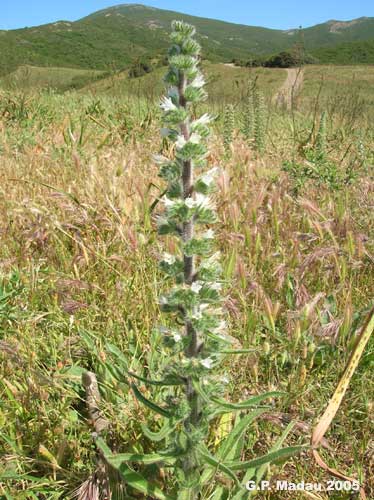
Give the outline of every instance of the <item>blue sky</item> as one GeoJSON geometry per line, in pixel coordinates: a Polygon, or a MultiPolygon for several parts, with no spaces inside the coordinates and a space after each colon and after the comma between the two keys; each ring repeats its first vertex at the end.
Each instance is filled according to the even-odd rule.
{"type": "Polygon", "coordinates": [[[120,3],[141,3],[156,7],[188,13],[194,15],[219,19],[245,24],[282,29],[297,27],[301,25],[305,27],[332,19],[347,20],[363,16],[374,17],[374,0],[249,0],[188,0],[183,1],[171,0],[142,0],[118,2],[112,0],[0,0],[0,29],[11,29],[42,24],[58,20],[76,20],[95,11],[120,3]]]}

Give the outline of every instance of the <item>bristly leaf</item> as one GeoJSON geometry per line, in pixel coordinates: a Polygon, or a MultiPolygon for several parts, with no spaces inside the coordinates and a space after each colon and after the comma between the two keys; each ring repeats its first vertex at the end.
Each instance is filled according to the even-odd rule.
{"type": "Polygon", "coordinates": [[[276,391],[266,393],[254,396],[244,401],[237,403],[229,403],[224,400],[212,397],[211,400],[219,405],[224,408],[234,410],[241,410],[248,409],[252,408],[256,406],[260,403],[267,399],[278,397],[281,397],[285,395],[285,393],[276,391]]]}
{"type": "Polygon", "coordinates": [[[133,389],[134,394],[139,401],[140,401],[146,406],[155,412],[165,417],[169,418],[173,417],[172,416],[171,412],[161,407],[144,397],[138,389],[134,384],[131,384],[131,388],[133,389]]]}
{"type": "Polygon", "coordinates": [[[310,448],[310,445],[301,445],[299,446],[289,447],[279,450],[271,452],[263,456],[247,461],[229,462],[225,464],[232,470],[235,471],[245,470],[251,468],[256,468],[264,464],[271,463],[275,462],[282,459],[289,458],[297,454],[310,448]]]}
{"type": "MultiPolygon", "coordinates": [[[[106,461],[113,467],[117,469],[125,462],[135,462],[145,464],[151,464],[163,462],[173,463],[181,455],[173,454],[158,454],[156,453],[150,454],[122,453],[117,454],[104,454],[106,461]]],[[[101,440],[97,440],[97,445],[100,449],[101,440]]]]}
{"type": "Polygon", "coordinates": [[[197,447],[199,454],[202,458],[205,463],[219,470],[229,477],[237,486],[241,486],[240,485],[239,481],[235,474],[227,465],[222,463],[219,459],[215,458],[203,444],[197,447]]]}
{"type": "MultiPolygon", "coordinates": [[[[263,477],[267,471],[270,464],[266,463],[259,467],[248,468],[242,478],[241,482],[243,486],[239,488],[233,493],[232,500],[248,500],[248,493],[244,486],[248,481],[255,479],[256,485],[258,485],[263,477]]],[[[295,423],[291,422],[286,428],[282,434],[270,450],[271,452],[279,450],[294,427],[295,423]]]]}
{"type": "Polygon", "coordinates": [[[144,377],[138,375],[130,371],[128,372],[129,376],[133,377],[140,381],[144,382],[146,384],[163,387],[170,386],[176,386],[183,385],[184,381],[174,376],[174,377],[170,376],[161,381],[151,380],[144,377]]]}
{"type": "MultiPolygon", "coordinates": [[[[283,445],[288,436],[295,426],[295,422],[290,422],[274,445],[270,450],[270,452],[273,452],[279,450],[283,445]]],[[[256,478],[257,484],[258,484],[266,472],[268,465],[269,464],[265,464],[259,468],[256,472],[256,478]]]]}
{"type": "Polygon", "coordinates": [[[258,409],[253,411],[247,415],[243,416],[230,432],[230,433],[222,443],[217,451],[219,458],[223,460],[231,460],[236,458],[233,455],[237,443],[241,439],[251,423],[262,414],[267,410],[265,409],[258,409]]]}
{"type": "Polygon", "coordinates": [[[158,500],[177,500],[176,497],[167,495],[163,493],[161,489],[157,486],[153,484],[141,475],[140,473],[133,470],[123,462],[117,470],[124,481],[129,486],[135,490],[140,492],[148,497],[156,498],[158,500]]]}
{"type": "MultiPolygon", "coordinates": [[[[217,451],[217,458],[222,461],[239,459],[238,458],[236,451],[238,447],[242,447],[243,443],[242,438],[251,423],[258,417],[266,411],[266,409],[258,409],[253,411],[249,414],[242,417],[227,436],[221,443],[217,451]]],[[[205,484],[214,477],[215,470],[209,468],[204,471],[202,475],[202,483],[205,484]]]]}
{"type": "Polygon", "coordinates": [[[176,424],[172,425],[170,421],[166,421],[161,429],[157,432],[151,431],[148,427],[141,423],[141,427],[143,432],[146,437],[152,441],[157,442],[164,440],[167,437],[174,431],[175,431],[176,424]]]}
{"type": "Polygon", "coordinates": [[[106,343],[105,346],[107,351],[109,352],[116,357],[117,361],[121,364],[121,368],[123,369],[127,369],[128,365],[128,361],[120,349],[119,349],[114,345],[110,343],[106,343]]]}

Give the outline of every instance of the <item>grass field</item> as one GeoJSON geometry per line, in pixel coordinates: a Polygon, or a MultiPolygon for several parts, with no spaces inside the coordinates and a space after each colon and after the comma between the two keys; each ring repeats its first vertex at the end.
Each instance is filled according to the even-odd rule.
{"type": "MultiPolygon", "coordinates": [[[[228,103],[234,103],[242,102],[247,92],[248,82],[251,79],[257,78],[259,84],[269,100],[281,84],[285,76],[285,71],[281,69],[274,69],[260,68],[246,69],[220,63],[215,64],[206,62],[203,65],[204,72],[208,83],[207,87],[209,94],[209,104],[222,108],[228,103]]],[[[164,91],[163,77],[166,69],[162,67],[143,77],[134,79],[128,78],[127,72],[96,82],[81,91],[85,93],[88,90],[93,93],[106,93],[112,95],[125,97],[130,95],[132,97],[143,97],[152,102],[161,96],[164,91]]]]}
{"type": "Polygon", "coordinates": [[[357,117],[357,119],[362,120],[363,114],[371,119],[374,115],[374,66],[310,66],[306,68],[303,95],[311,106],[316,97],[320,91],[321,105],[328,110],[331,117],[336,118],[342,118],[346,117],[347,112],[352,115],[351,118],[357,117]]]}
{"type": "MultiPolygon", "coordinates": [[[[31,69],[26,84],[11,92],[4,80],[0,94],[0,494],[3,499],[63,499],[86,479],[94,468],[95,452],[85,406],[80,373],[87,368],[98,374],[105,414],[110,421],[120,452],[152,452],[152,443],[142,436],[140,424],[149,416],[124,385],[115,380],[111,367],[115,361],[107,343],[120,348],[132,370],[141,373],[154,363],[152,329],[161,321],[157,301],[160,290],[170,286],[157,270],[158,255],[172,242],[159,239],[155,232],[155,218],[160,206],[152,204],[164,189],[151,154],[169,151],[159,134],[160,114],[155,102],[162,90],[161,69],[137,80],[115,75],[66,94],[30,89],[30,81],[70,84],[79,72],[49,69],[47,74],[31,69]]],[[[210,142],[209,164],[223,166],[216,196],[221,224],[216,228],[223,259],[231,333],[241,345],[254,351],[234,359],[226,369],[231,378],[228,395],[236,402],[247,395],[280,389],[287,394],[248,432],[243,459],[265,453],[291,419],[299,422],[287,443],[305,443],[334,390],[354,344],[358,330],[374,301],[374,233],[373,210],[374,176],[374,139],[372,127],[374,67],[325,68],[312,66],[305,69],[303,88],[290,111],[272,106],[272,97],[287,76],[284,70],[248,70],[209,63],[205,66],[210,100],[205,106],[220,114],[227,103],[233,103],[235,128],[229,153],[223,147],[225,131],[219,115],[210,142]],[[265,97],[265,152],[258,154],[253,136],[246,139],[241,132],[249,78],[256,77],[265,97]],[[328,113],[323,162],[315,157],[322,112],[328,113]],[[318,98],[321,76],[325,79],[318,98]]],[[[374,343],[371,339],[341,407],[326,438],[329,448],[323,450],[324,459],[331,465],[364,482],[368,498],[374,498],[374,443],[373,382],[374,343]]],[[[315,482],[329,479],[305,451],[299,458],[271,466],[268,478],[315,482]]],[[[256,499],[322,499],[349,500],[350,494],[321,492],[312,496],[293,492],[259,493],[256,499]]],[[[149,467],[147,474],[166,490],[173,485],[157,468],[149,467]]],[[[137,498],[130,489],[124,498],[137,498]]]]}
{"type": "Polygon", "coordinates": [[[50,67],[46,68],[29,66],[21,66],[14,72],[0,78],[0,88],[9,90],[24,91],[49,88],[61,91],[67,90],[75,87],[80,87],[105,75],[103,71],[68,68],[50,67]]]}

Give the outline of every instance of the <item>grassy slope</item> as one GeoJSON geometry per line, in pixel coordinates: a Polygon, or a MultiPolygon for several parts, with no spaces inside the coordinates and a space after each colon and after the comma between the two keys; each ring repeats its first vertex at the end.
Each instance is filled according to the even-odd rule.
{"type": "Polygon", "coordinates": [[[75,86],[77,87],[82,86],[101,77],[104,73],[97,70],[88,70],[72,68],[56,67],[48,67],[20,66],[17,70],[0,78],[0,88],[6,89],[27,90],[45,88],[53,88],[59,90],[66,90],[75,86]]]}
{"type": "MultiPolygon", "coordinates": [[[[106,414],[111,420],[121,443],[119,451],[150,452],[153,446],[141,436],[140,422],[147,418],[147,410],[137,405],[125,386],[113,380],[104,362],[114,362],[104,344],[109,341],[123,350],[134,371],[140,372],[156,360],[149,355],[152,328],[162,322],[156,302],[161,289],[169,287],[157,271],[157,256],[169,243],[157,238],[149,209],[161,186],[150,154],[162,150],[158,111],[144,99],[142,83],[150,79],[131,81],[140,87],[138,101],[132,91],[116,92],[97,83],[94,96],[86,92],[55,95],[48,93],[30,94],[26,103],[16,94],[2,95],[0,118],[1,189],[0,199],[0,287],[2,299],[0,313],[0,495],[11,495],[18,500],[29,500],[31,492],[41,500],[61,499],[89,475],[95,458],[84,407],[78,365],[98,372],[106,414]],[[83,331],[92,331],[91,346],[84,340],[83,331]],[[33,480],[20,475],[32,471],[33,480]]],[[[247,394],[277,389],[286,390],[287,396],[270,411],[274,418],[250,429],[245,441],[245,458],[264,453],[281,432],[279,423],[291,418],[305,423],[299,436],[296,432],[287,444],[308,441],[309,427],[323,411],[354,344],[356,328],[374,297],[373,267],[374,235],[372,200],[373,137],[362,112],[353,124],[347,119],[347,108],[329,122],[327,148],[330,159],[342,167],[365,156],[368,170],[362,169],[358,181],[339,192],[309,184],[295,200],[288,178],[280,172],[281,161],[295,157],[302,162],[299,144],[310,131],[320,75],[326,74],[325,99],[332,102],[340,80],[348,81],[357,71],[369,88],[374,76],[360,68],[315,68],[307,68],[304,92],[293,117],[283,110],[270,110],[266,153],[259,157],[237,132],[230,159],[224,160],[222,130],[218,121],[210,146],[209,164],[223,164],[226,173],[220,180],[217,201],[221,224],[216,228],[226,276],[230,284],[227,290],[231,330],[243,346],[259,350],[256,354],[233,359],[227,369],[232,376],[231,399],[244,399],[247,394]]],[[[372,339],[327,437],[333,451],[324,451],[327,463],[365,480],[368,497],[373,498],[373,421],[372,416],[374,343],[372,339]]],[[[271,478],[326,482],[326,475],[306,456],[271,467],[271,478]]],[[[276,495],[263,492],[260,500],[304,500],[304,493],[283,492],[276,495]]],[[[231,81],[231,97],[238,99],[234,84],[240,70],[218,66],[231,81]]],[[[327,497],[322,491],[321,499],[348,500],[350,495],[340,491],[327,497]]],[[[239,129],[242,106],[238,102],[235,121],[239,129]]],[[[350,96],[351,88],[341,85],[341,91],[350,96]]],[[[165,489],[171,485],[167,476],[161,488],[165,489]]],[[[150,478],[156,475],[154,469],[147,470],[150,478]]]]}
{"type": "Polygon", "coordinates": [[[304,85],[301,96],[305,105],[309,107],[312,106],[316,99],[316,95],[320,92],[320,108],[324,108],[329,111],[330,115],[333,115],[341,120],[347,120],[349,115],[354,121],[365,116],[374,119],[374,66],[310,66],[305,69],[304,85]]]}
{"type": "Polygon", "coordinates": [[[320,63],[326,63],[333,62],[338,65],[341,64],[374,64],[374,37],[373,39],[362,41],[357,41],[349,43],[338,44],[338,45],[331,47],[323,47],[313,50],[312,54],[317,58],[320,63]]]}
{"type": "MultiPolygon", "coordinates": [[[[60,66],[91,69],[107,69],[111,65],[121,69],[136,58],[143,57],[149,59],[163,57],[168,42],[167,38],[172,20],[178,18],[192,23],[197,27],[205,58],[214,61],[228,61],[233,58],[246,59],[252,54],[264,55],[292,47],[294,43],[300,40],[300,34],[295,30],[288,32],[257,27],[246,26],[190,16],[175,12],[134,5],[106,9],[75,22],[62,21],[42,26],[4,32],[0,32],[0,72],[10,72],[18,66],[24,64],[36,66],[60,66]]],[[[330,22],[302,30],[306,48],[309,52],[318,47],[333,46],[339,43],[365,40],[374,36],[374,20],[370,18],[363,18],[354,22],[336,26],[330,22]]]]}
{"type": "MultiPolygon", "coordinates": [[[[203,66],[208,84],[209,102],[223,105],[228,102],[236,102],[246,96],[249,79],[257,78],[260,86],[263,88],[267,97],[271,96],[281,84],[285,77],[285,71],[281,69],[255,68],[251,69],[228,66],[222,63],[211,63],[205,62],[203,66]]],[[[165,68],[159,68],[151,73],[139,78],[133,79],[128,78],[126,71],[114,77],[110,77],[88,85],[85,90],[89,90],[94,93],[101,93],[103,92],[114,95],[129,94],[136,97],[143,96],[150,100],[153,100],[161,96],[165,88],[162,77],[165,72],[165,68]]]]}
{"type": "MultiPolygon", "coordinates": [[[[23,66],[12,73],[0,79],[0,88],[30,91],[40,88],[53,88],[60,91],[68,90],[74,86],[82,87],[81,92],[83,93],[119,95],[136,97],[140,96],[152,100],[159,98],[165,89],[162,77],[165,72],[165,67],[158,68],[153,72],[139,78],[128,78],[128,70],[111,76],[106,76],[106,73],[95,70],[83,70],[71,68],[50,68],[23,66]]],[[[285,70],[281,69],[256,68],[252,69],[228,66],[222,63],[210,63],[206,62],[203,65],[208,83],[209,102],[223,105],[228,102],[236,102],[246,96],[249,79],[257,78],[260,86],[269,100],[282,83],[285,77],[285,70]]]]}

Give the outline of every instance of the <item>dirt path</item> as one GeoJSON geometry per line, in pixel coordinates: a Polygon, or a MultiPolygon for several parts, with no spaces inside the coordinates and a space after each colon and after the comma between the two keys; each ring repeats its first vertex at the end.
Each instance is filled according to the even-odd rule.
{"type": "Polygon", "coordinates": [[[304,75],[303,69],[299,68],[290,68],[286,70],[287,72],[287,77],[281,88],[279,90],[274,96],[273,101],[276,105],[284,106],[288,109],[291,109],[293,99],[298,93],[301,89],[303,83],[303,79],[304,75]]]}

